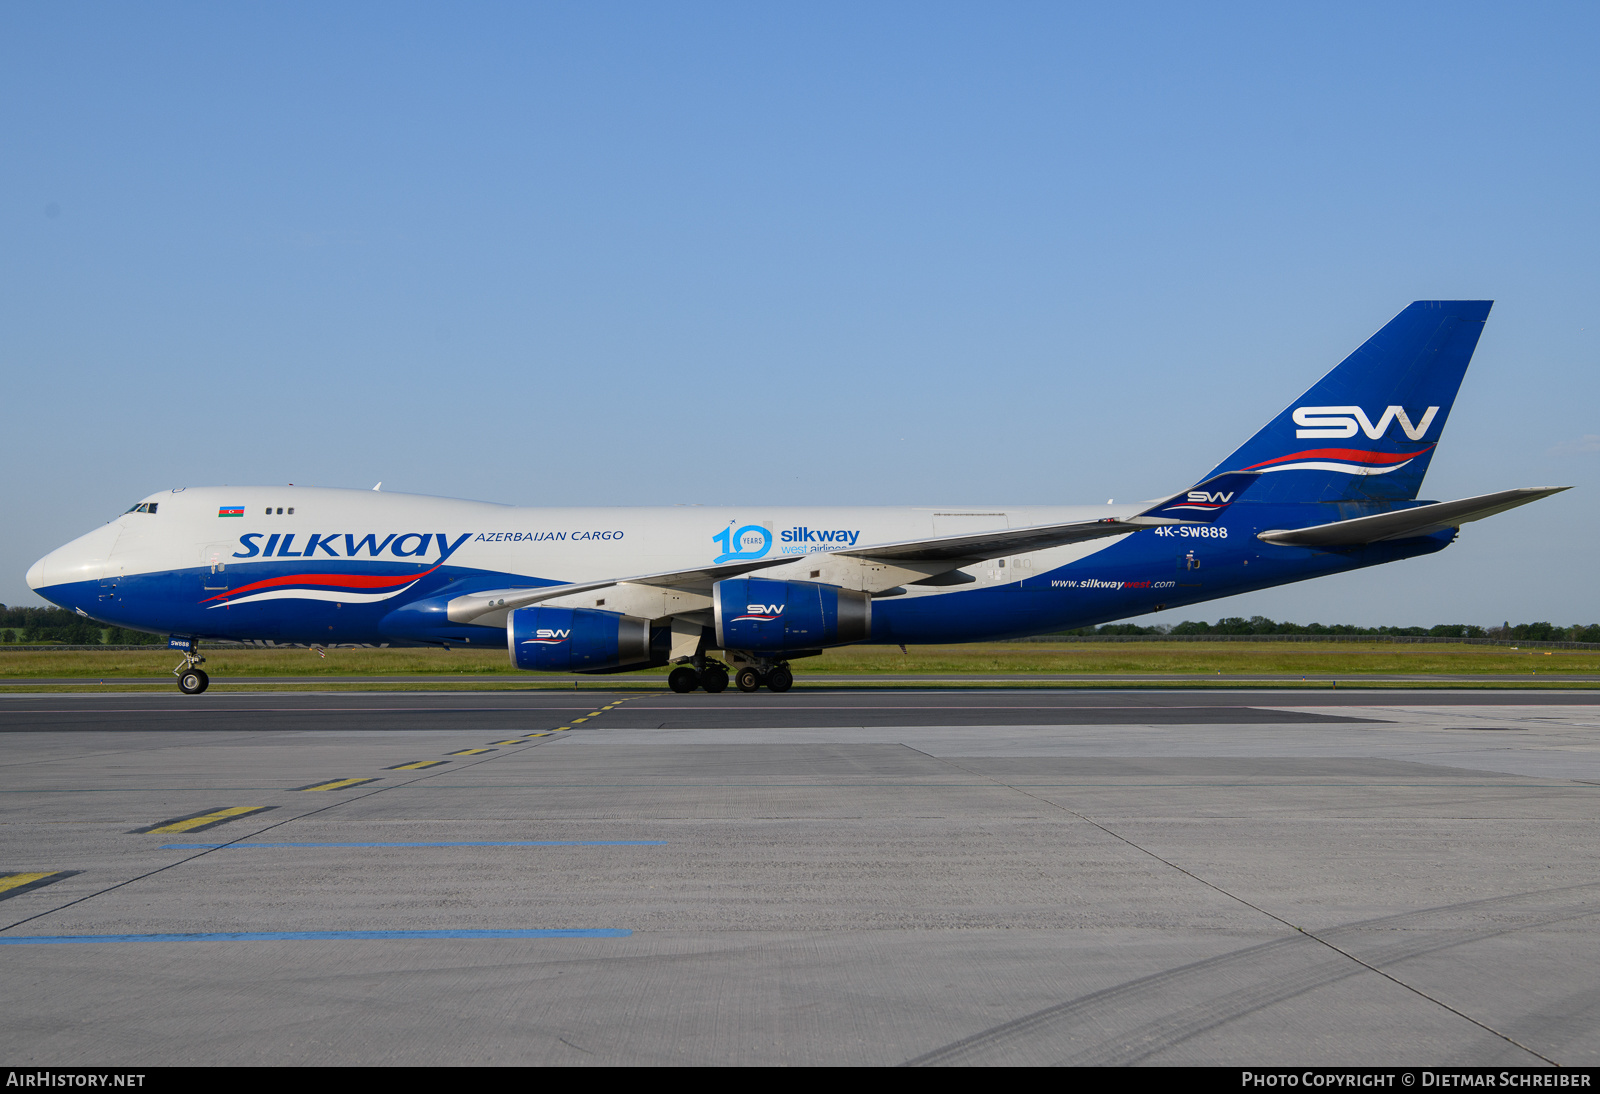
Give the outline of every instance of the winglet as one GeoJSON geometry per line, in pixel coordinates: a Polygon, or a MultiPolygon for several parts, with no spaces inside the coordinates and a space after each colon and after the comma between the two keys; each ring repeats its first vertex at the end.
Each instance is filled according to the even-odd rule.
{"type": "Polygon", "coordinates": [[[1212,523],[1261,476],[1257,472],[1226,472],[1208,479],[1185,492],[1163,501],[1139,514],[1137,518],[1153,518],[1190,523],[1212,523]]]}

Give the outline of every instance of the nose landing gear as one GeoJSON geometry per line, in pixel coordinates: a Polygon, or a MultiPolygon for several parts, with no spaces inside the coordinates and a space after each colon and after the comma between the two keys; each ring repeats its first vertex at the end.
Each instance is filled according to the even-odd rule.
{"type": "Polygon", "coordinates": [[[178,680],[179,689],[186,694],[198,694],[206,691],[209,685],[209,675],[197,666],[204,663],[205,659],[192,648],[184,653],[184,660],[172,671],[178,680]]]}

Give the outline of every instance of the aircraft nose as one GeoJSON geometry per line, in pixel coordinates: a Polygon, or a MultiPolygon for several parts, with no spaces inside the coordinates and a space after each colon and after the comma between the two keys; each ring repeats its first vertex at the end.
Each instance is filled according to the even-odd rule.
{"type": "Polygon", "coordinates": [[[26,580],[30,588],[37,591],[84,581],[97,581],[102,577],[106,562],[116,542],[120,529],[113,523],[87,534],[49,553],[34,563],[27,572],[26,580]]]}

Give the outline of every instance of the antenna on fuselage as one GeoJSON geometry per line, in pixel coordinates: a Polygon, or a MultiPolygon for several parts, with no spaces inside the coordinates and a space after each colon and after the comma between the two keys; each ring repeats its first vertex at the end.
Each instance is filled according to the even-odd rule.
{"type": "Polygon", "coordinates": [[[374,491],[381,491],[382,482],[380,481],[371,489],[374,491]]]}

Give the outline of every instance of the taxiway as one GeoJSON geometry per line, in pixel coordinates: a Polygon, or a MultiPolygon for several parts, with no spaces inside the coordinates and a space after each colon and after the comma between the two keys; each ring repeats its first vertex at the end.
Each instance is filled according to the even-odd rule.
{"type": "Polygon", "coordinates": [[[961,1064],[1591,1064],[1600,1054],[1600,699],[1588,692],[987,690],[845,689],[713,696],[642,692],[64,694],[0,696],[0,1043],[10,1064],[544,1063],[961,1064]]]}

